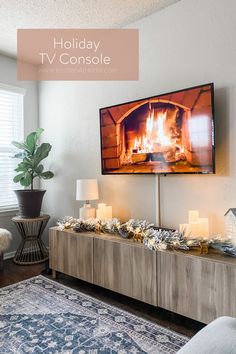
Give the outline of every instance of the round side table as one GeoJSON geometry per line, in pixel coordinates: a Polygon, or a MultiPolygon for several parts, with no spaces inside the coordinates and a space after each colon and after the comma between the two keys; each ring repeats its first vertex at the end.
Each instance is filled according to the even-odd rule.
{"type": "Polygon", "coordinates": [[[36,218],[22,218],[19,216],[13,217],[12,220],[15,224],[22,238],[21,244],[17,250],[14,259],[14,263],[22,265],[27,265],[41,263],[48,260],[48,251],[45,245],[41,239],[42,234],[47,224],[50,217],[49,215],[43,215],[36,218]]]}

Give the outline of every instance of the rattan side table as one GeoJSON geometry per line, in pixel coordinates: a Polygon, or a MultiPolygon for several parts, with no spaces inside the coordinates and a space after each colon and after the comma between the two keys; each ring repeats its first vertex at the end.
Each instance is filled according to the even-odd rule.
{"type": "Polygon", "coordinates": [[[12,220],[15,224],[22,238],[21,244],[17,250],[14,259],[14,263],[22,265],[27,265],[41,263],[48,260],[48,251],[45,245],[41,239],[42,234],[47,224],[50,217],[49,215],[43,215],[36,218],[22,218],[19,216],[13,217],[12,220]]]}

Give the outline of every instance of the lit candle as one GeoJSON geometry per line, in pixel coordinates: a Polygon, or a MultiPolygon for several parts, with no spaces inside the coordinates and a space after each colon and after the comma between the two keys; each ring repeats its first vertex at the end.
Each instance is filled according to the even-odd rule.
{"type": "Polygon", "coordinates": [[[106,218],[106,212],[105,208],[98,208],[96,211],[96,218],[100,219],[101,220],[105,220],[106,218]]]}
{"type": "Polygon", "coordinates": [[[98,209],[96,211],[96,217],[101,220],[111,219],[112,217],[112,206],[106,206],[106,204],[104,203],[99,203],[98,205],[98,209]]]}
{"type": "Polygon", "coordinates": [[[112,217],[112,206],[106,206],[105,209],[105,218],[107,219],[111,219],[112,217]]]}
{"type": "Polygon", "coordinates": [[[198,222],[199,216],[199,211],[197,210],[189,210],[188,212],[189,220],[189,224],[193,222],[196,223],[194,222],[198,222]]]}
{"type": "Polygon", "coordinates": [[[196,222],[191,222],[189,225],[189,232],[191,237],[200,238],[200,231],[199,227],[200,225],[198,221],[194,221],[196,222]]]}
{"type": "Polygon", "coordinates": [[[201,238],[208,238],[209,236],[209,225],[208,218],[199,218],[199,229],[201,238]]]}
{"type": "Polygon", "coordinates": [[[102,208],[106,207],[106,204],[104,203],[98,203],[98,209],[102,209],[102,208]]]}

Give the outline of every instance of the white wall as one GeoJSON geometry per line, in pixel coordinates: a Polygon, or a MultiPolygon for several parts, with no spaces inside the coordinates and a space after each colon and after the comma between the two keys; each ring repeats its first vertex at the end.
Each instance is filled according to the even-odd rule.
{"type": "Polygon", "coordinates": [[[99,115],[98,108],[106,105],[117,100],[132,100],[135,96],[134,92],[136,83],[123,83],[111,82],[107,83],[75,82],[45,82],[41,84],[40,95],[40,126],[45,128],[44,140],[52,143],[53,147],[50,158],[49,167],[56,172],[56,177],[52,180],[47,181],[43,184],[47,191],[44,198],[44,210],[56,219],[61,216],[68,215],[78,215],[79,203],[75,201],[75,182],[77,178],[98,178],[99,182],[100,200],[108,203],[113,206],[114,215],[125,219],[133,217],[155,219],[154,198],[153,194],[155,181],[153,176],[101,176],[100,167],[99,115]],[[123,96],[119,97],[123,91],[123,96]]]}
{"type": "Polygon", "coordinates": [[[201,216],[209,217],[211,222],[211,233],[223,232],[223,214],[230,207],[235,207],[236,199],[236,158],[234,142],[235,130],[236,90],[236,24],[235,20],[236,4],[235,0],[227,0],[227,4],[221,0],[182,0],[174,5],[141,20],[131,26],[140,30],[140,80],[136,82],[42,82],[40,86],[40,124],[46,131],[44,139],[53,143],[53,149],[49,162],[50,167],[55,170],[56,176],[53,180],[45,182],[47,193],[45,197],[44,209],[54,216],[54,220],[60,216],[78,214],[78,205],[75,201],[75,178],[97,177],[99,181],[101,200],[111,204],[114,210],[114,215],[123,218],[145,218],[155,222],[155,176],[100,176],[99,107],[106,106],[209,82],[214,81],[215,85],[216,119],[216,164],[217,174],[213,176],[197,175],[174,175],[161,178],[161,210],[163,226],[177,227],[179,223],[187,222],[187,209],[199,209],[201,216]]]}
{"type": "MultiPolygon", "coordinates": [[[[0,83],[26,88],[26,94],[24,100],[24,130],[25,134],[26,134],[38,127],[38,86],[36,82],[31,82],[17,81],[16,66],[16,60],[2,55],[0,55],[0,83]]],[[[7,252],[15,251],[18,246],[20,241],[20,237],[16,229],[11,220],[13,213],[0,213],[0,228],[5,228],[11,231],[13,235],[13,240],[9,249],[7,252]]]]}

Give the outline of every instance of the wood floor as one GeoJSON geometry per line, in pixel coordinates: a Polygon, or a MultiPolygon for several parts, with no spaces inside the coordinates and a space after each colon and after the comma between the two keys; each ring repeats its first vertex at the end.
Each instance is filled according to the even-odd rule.
{"type": "MultiPolygon", "coordinates": [[[[145,304],[141,302],[113,292],[99,287],[59,273],[57,280],[58,282],[90,295],[100,300],[123,309],[131,313],[163,326],[190,337],[199,331],[204,325],[198,322],[189,319],[179,315],[174,314],[168,311],[145,304]]],[[[51,275],[46,274],[45,269],[45,264],[23,266],[14,264],[12,260],[4,260],[4,267],[3,271],[0,271],[0,287],[4,287],[40,274],[42,273],[51,279],[51,275]]]]}

